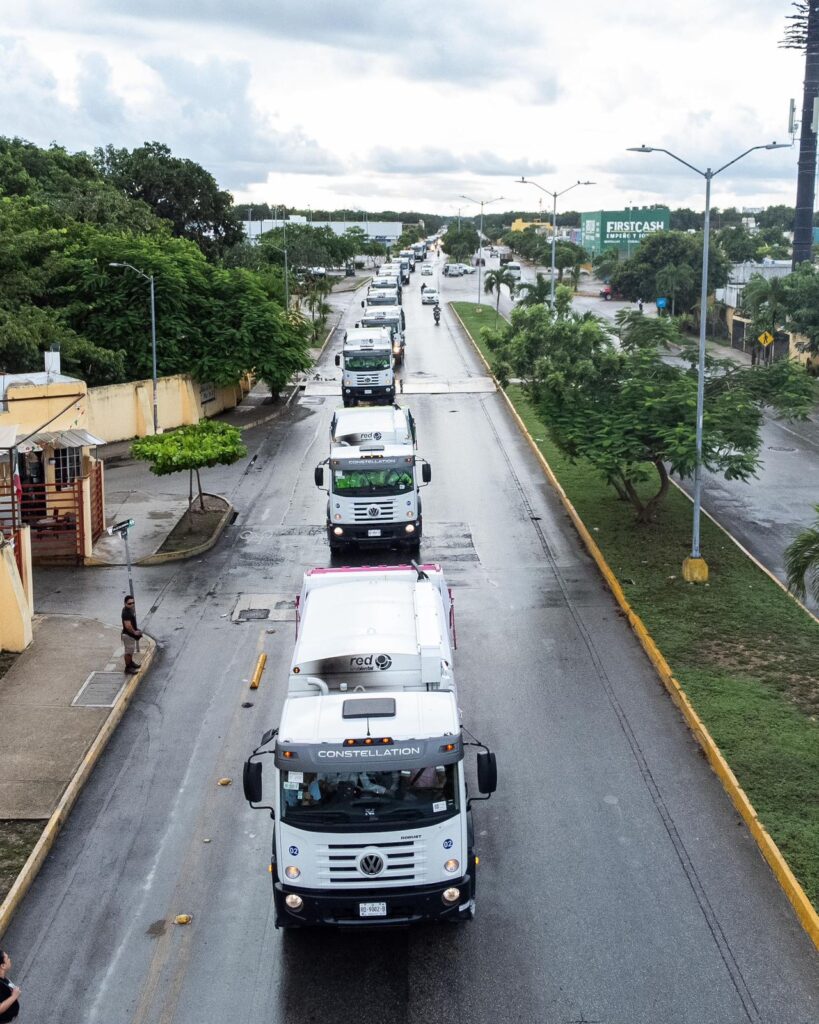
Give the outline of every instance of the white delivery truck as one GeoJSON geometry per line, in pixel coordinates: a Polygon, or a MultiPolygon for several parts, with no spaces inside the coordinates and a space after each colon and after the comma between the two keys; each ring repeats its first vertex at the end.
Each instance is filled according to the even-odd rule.
{"type": "Polygon", "coordinates": [[[396,366],[403,365],[405,357],[405,329],[406,319],[401,306],[368,306],[362,300],[363,313],[356,327],[369,328],[386,327],[391,332],[393,357],[396,366]]]}
{"type": "Polygon", "coordinates": [[[412,249],[415,255],[416,262],[426,260],[427,245],[425,241],[420,241],[413,244],[412,249]]]}
{"type": "Polygon", "coordinates": [[[440,565],[371,567],[306,571],[297,605],[297,636],[280,725],[266,733],[244,767],[244,794],[252,807],[269,809],[274,822],[271,862],[276,927],[402,925],[421,921],[470,919],[474,913],[476,856],[470,806],[476,800],[488,798],[497,786],[495,756],[481,743],[464,738],[453,673],[454,607],[440,565]],[[477,781],[482,797],[468,796],[463,757],[467,746],[477,746],[477,781]]]}
{"type": "Polygon", "coordinates": [[[371,285],[362,304],[365,308],[373,306],[393,306],[400,305],[400,297],[397,289],[393,287],[388,287],[374,288],[371,285]]]}
{"type": "Polygon", "coordinates": [[[397,292],[397,304],[402,304],[402,287],[399,274],[381,274],[373,278],[368,288],[368,292],[375,290],[392,289],[397,292]]]}
{"type": "Polygon", "coordinates": [[[342,353],[335,356],[335,364],[342,367],[342,399],[345,406],[362,402],[394,402],[395,386],[393,343],[392,333],[388,325],[377,323],[373,326],[358,327],[347,330],[344,335],[342,353]]]}
{"type": "Polygon", "coordinates": [[[399,258],[402,260],[406,259],[409,264],[410,272],[413,273],[415,269],[416,256],[414,250],[410,248],[399,251],[399,258]]]}
{"type": "Polygon", "coordinates": [[[314,477],[317,486],[327,490],[328,498],[326,527],[331,552],[353,547],[386,546],[418,550],[422,536],[422,505],[420,489],[431,481],[431,467],[427,461],[416,455],[414,421],[403,409],[394,406],[381,409],[357,409],[335,414],[331,428],[333,432],[329,457],[315,468],[314,477]]]}

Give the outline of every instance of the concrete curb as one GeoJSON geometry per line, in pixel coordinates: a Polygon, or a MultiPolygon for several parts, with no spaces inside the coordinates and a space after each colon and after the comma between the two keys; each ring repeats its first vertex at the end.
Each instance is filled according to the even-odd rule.
{"type": "Polygon", "coordinates": [[[184,560],[205,552],[213,548],[221,536],[235,510],[232,504],[223,496],[203,492],[206,496],[218,498],[226,503],[226,509],[210,538],[202,543],[180,551],[170,552],[158,552],[135,561],[134,565],[145,566],[156,565],[179,560],[184,560]]]}
{"type": "Polygon", "coordinates": [[[120,693],[108,717],[89,748],[46,824],[40,837],[0,907],[0,938],[5,934],[18,907],[34,881],[101,755],[129,705],[139,685],[152,664],[156,651],[156,642],[146,635],[149,645],[142,655],[139,672],[130,678],[120,693]]]}
{"type": "MultiPolygon", "coordinates": [[[[457,312],[453,309],[453,313],[497,386],[521,432],[528,442],[593,559],[674,703],[678,707],[737,811],[741,816],[793,908],[803,928],[819,951],[819,916],[775,843],[760,821],[754,808],[720,750],[690,702],[685,692],[639,616],[632,609],[617,579],[600,550],[526,426],[457,312]]],[[[747,554],[724,527],[719,528],[747,554]]]]}

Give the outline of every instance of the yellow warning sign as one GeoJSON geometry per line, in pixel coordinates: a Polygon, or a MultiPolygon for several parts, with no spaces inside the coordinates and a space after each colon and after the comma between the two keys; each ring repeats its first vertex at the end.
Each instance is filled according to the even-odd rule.
{"type": "Polygon", "coordinates": [[[759,335],[758,340],[760,344],[766,347],[770,345],[774,342],[774,337],[771,333],[766,331],[759,335]]]}

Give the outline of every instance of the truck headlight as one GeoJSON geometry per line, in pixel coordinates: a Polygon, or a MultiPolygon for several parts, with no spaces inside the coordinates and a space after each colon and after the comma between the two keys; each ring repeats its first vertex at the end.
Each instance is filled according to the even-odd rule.
{"type": "Polygon", "coordinates": [[[459,867],[459,861],[453,858],[446,861],[444,865],[444,870],[449,873],[454,873],[458,871],[459,867]]]}
{"type": "Polygon", "coordinates": [[[338,526],[334,526],[333,531],[334,535],[338,536],[342,535],[344,531],[343,531],[342,527],[338,526]]]}
{"type": "Polygon", "coordinates": [[[411,534],[415,532],[415,525],[411,523],[409,523],[405,525],[405,531],[409,534],[411,534]]]}
{"type": "Polygon", "coordinates": [[[298,894],[288,894],[285,898],[285,902],[288,908],[295,911],[301,910],[303,906],[303,900],[298,894]]]}
{"type": "Polygon", "coordinates": [[[285,876],[289,879],[296,879],[300,877],[301,871],[296,865],[290,865],[285,868],[285,876]]]}
{"type": "Polygon", "coordinates": [[[445,904],[450,905],[456,903],[460,898],[460,890],[456,887],[451,887],[444,890],[442,894],[442,899],[445,904]]]}

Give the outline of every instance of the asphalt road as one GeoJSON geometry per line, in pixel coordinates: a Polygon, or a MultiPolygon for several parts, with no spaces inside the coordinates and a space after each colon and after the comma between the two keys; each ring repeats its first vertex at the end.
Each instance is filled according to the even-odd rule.
{"type": "MultiPolygon", "coordinates": [[[[477,919],[467,925],[384,932],[283,934],[274,930],[268,863],[272,822],[243,803],[241,761],[279,716],[293,639],[293,621],[233,623],[230,615],[243,594],[267,595],[273,608],[296,594],[304,568],[330,562],[323,532],[324,494],[313,485],[312,467],[326,455],[331,399],[307,393],[288,416],[246,435],[254,462],[208,473],[207,487],[229,494],[240,515],[217,547],[199,561],[136,571],[139,620],[162,644],[158,662],[124,719],[6,938],[23,992],[23,1019],[64,1024],[200,1024],[204,1022],[334,1022],[365,1017],[417,1024],[423,1021],[636,1024],[806,1024],[819,1018],[819,979],[815,951],[598,577],[499,396],[465,391],[405,396],[418,422],[419,450],[433,465],[433,482],[424,493],[424,560],[440,560],[455,591],[459,648],[455,664],[465,725],[497,752],[501,785],[492,800],[474,807],[480,857],[477,919]],[[270,656],[260,690],[246,686],[260,649],[270,656]],[[172,923],[180,912],[193,915],[188,927],[172,923]]],[[[404,298],[409,325],[406,381],[481,380],[480,365],[447,311],[439,328],[420,301],[418,272],[404,298]]],[[[38,608],[115,618],[125,583],[122,569],[38,572],[38,608]]],[[[112,467],[113,484],[140,480],[144,467],[112,467]]],[[[331,343],[320,373],[335,376],[331,343]]],[[[365,555],[360,561],[394,560],[396,556],[365,555]]]]}

